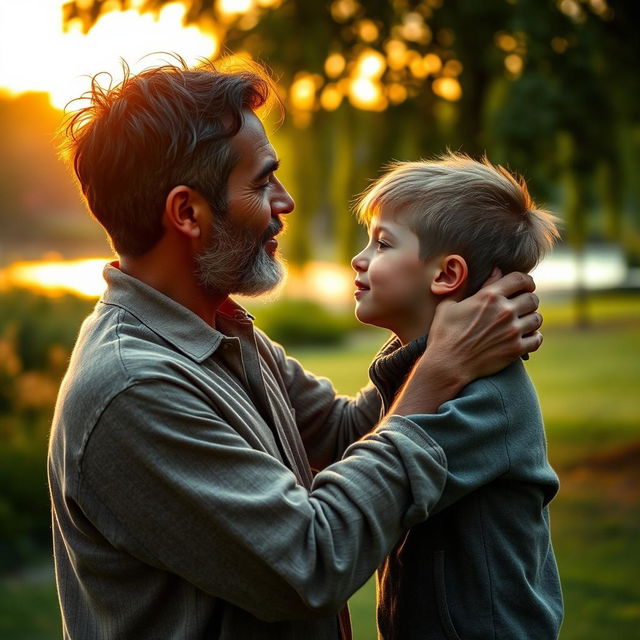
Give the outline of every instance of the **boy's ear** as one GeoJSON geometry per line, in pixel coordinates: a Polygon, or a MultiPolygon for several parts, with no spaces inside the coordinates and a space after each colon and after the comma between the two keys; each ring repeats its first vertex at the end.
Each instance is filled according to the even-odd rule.
{"type": "Polygon", "coordinates": [[[431,291],[434,295],[443,296],[447,296],[456,293],[461,293],[463,288],[467,281],[468,275],[468,269],[466,261],[460,255],[454,254],[443,256],[440,261],[437,269],[433,276],[431,284],[431,291]]]}
{"type": "Polygon", "coordinates": [[[196,239],[202,236],[202,221],[211,218],[211,213],[209,205],[205,198],[197,191],[185,185],[178,185],[169,192],[165,201],[164,221],[166,225],[192,239],[196,239]]]}

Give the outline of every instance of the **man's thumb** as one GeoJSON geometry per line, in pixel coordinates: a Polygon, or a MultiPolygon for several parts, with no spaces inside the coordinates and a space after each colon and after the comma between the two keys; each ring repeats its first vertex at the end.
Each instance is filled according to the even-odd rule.
{"type": "Polygon", "coordinates": [[[488,279],[483,283],[481,288],[485,287],[492,284],[500,279],[503,275],[501,271],[498,267],[494,267],[488,279]]]}

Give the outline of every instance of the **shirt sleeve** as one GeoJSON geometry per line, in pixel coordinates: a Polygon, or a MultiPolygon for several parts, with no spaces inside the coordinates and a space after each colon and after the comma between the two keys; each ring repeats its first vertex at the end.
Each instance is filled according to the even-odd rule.
{"type": "Polygon", "coordinates": [[[373,428],[380,419],[381,399],[373,384],[368,384],[353,397],[338,394],[328,378],[316,376],[305,369],[299,361],[287,355],[282,347],[265,337],[269,344],[272,363],[282,377],[284,387],[295,415],[296,423],[305,447],[311,467],[318,470],[340,459],[348,446],[373,428]]]}
{"type": "Polygon", "coordinates": [[[82,512],[112,545],[150,565],[182,577],[210,595],[220,597],[267,621],[333,614],[366,581],[405,529],[427,517],[440,495],[446,478],[446,461],[440,448],[416,425],[400,417],[387,419],[372,433],[351,446],[343,459],[318,474],[310,491],[298,485],[292,473],[270,455],[252,447],[195,392],[188,393],[182,385],[163,380],[138,383],[117,395],[103,412],[86,445],[81,463],[78,500],[82,512]]]}
{"type": "Polygon", "coordinates": [[[430,437],[442,447],[448,461],[447,482],[441,498],[433,512],[440,511],[475,490],[509,472],[511,465],[509,446],[509,419],[499,387],[488,379],[480,379],[466,386],[457,398],[443,404],[436,414],[407,416],[428,433],[430,437]]]}

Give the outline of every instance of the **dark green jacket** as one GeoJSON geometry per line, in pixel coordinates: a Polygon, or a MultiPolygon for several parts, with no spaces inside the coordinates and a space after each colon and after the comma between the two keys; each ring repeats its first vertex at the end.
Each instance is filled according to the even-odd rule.
{"type": "MultiPolygon", "coordinates": [[[[547,459],[544,430],[536,393],[520,360],[498,374],[469,383],[454,402],[444,403],[436,415],[408,416],[421,426],[444,449],[448,462],[448,476],[442,496],[428,520],[411,528],[386,559],[378,572],[378,622],[381,639],[548,640],[558,637],[563,611],[560,583],[550,538],[548,504],[558,490],[558,479],[547,459]]],[[[371,366],[370,374],[387,408],[408,370],[424,349],[425,338],[400,349],[398,341],[388,343],[371,366]]]]}

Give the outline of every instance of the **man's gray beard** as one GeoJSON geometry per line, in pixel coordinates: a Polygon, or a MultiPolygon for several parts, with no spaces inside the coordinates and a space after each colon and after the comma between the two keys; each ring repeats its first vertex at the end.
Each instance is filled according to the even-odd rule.
{"type": "Polygon", "coordinates": [[[273,218],[262,237],[257,239],[251,236],[243,229],[230,224],[224,218],[217,221],[210,243],[196,258],[196,275],[201,285],[211,293],[217,295],[239,294],[249,296],[256,296],[274,289],[282,280],[285,274],[284,265],[274,256],[269,255],[264,248],[264,242],[278,233],[282,228],[282,223],[273,218]]]}

